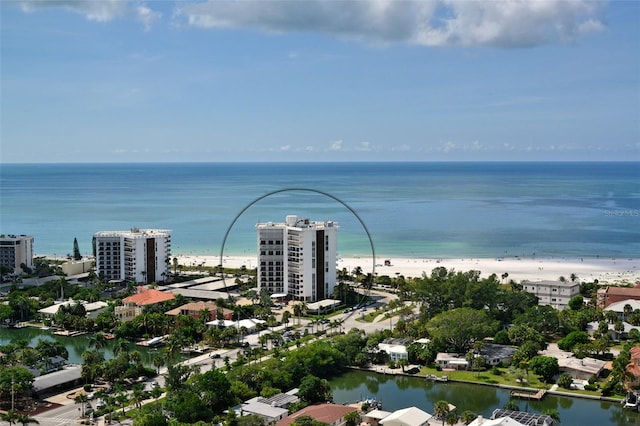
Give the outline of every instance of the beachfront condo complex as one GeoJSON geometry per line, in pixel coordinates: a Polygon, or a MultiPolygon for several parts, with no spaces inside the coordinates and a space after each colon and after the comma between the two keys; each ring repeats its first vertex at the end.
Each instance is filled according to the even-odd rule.
{"type": "Polygon", "coordinates": [[[34,237],[26,235],[8,235],[2,234],[0,237],[0,265],[9,269],[15,274],[21,274],[23,265],[27,268],[33,268],[33,247],[34,237]]]}
{"type": "Polygon", "coordinates": [[[292,215],[287,215],[284,223],[260,223],[256,224],[258,251],[258,286],[260,290],[266,288],[271,295],[288,296],[295,300],[313,302],[325,299],[330,297],[336,284],[337,238],[338,224],[331,221],[313,221],[292,215]]]}
{"type": "Polygon", "coordinates": [[[171,231],[158,229],[143,229],[133,228],[129,231],[101,231],[94,234],[93,241],[93,249],[96,262],[96,274],[109,280],[115,280],[132,281],[136,283],[144,283],[163,282],[170,272],[171,244],[171,231]]]}

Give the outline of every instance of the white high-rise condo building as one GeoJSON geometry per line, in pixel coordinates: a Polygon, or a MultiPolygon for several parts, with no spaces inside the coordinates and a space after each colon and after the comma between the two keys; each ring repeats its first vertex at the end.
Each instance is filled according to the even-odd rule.
{"type": "Polygon", "coordinates": [[[143,229],[133,228],[129,231],[101,231],[94,234],[93,241],[94,255],[96,259],[96,272],[99,276],[109,280],[118,280],[133,281],[137,283],[148,283],[164,281],[170,272],[171,244],[171,231],[158,229],[143,229]]]}
{"type": "Polygon", "coordinates": [[[336,283],[337,239],[338,224],[331,221],[312,221],[288,214],[284,223],[260,223],[256,224],[258,244],[258,289],[266,288],[270,294],[285,294],[296,300],[302,300],[312,302],[330,298],[336,283]]]}
{"type": "Polygon", "coordinates": [[[8,235],[2,234],[0,237],[0,265],[7,268],[10,268],[12,273],[17,274],[22,273],[22,265],[30,269],[33,268],[33,247],[34,237],[25,235],[8,235]]]}

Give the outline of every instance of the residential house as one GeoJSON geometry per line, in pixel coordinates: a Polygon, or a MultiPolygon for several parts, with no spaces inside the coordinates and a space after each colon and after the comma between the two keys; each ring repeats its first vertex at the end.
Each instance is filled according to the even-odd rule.
{"type": "Polygon", "coordinates": [[[631,348],[630,353],[630,360],[625,369],[628,374],[628,381],[625,383],[628,388],[635,388],[640,386],[640,347],[635,347],[631,348]]]}
{"type": "Polygon", "coordinates": [[[611,304],[625,300],[640,300],[640,283],[633,287],[622,287],[610,286],[597,290],[597,305],[599,309],[604,309],[611,305],[611,304]]]}
{"type": "Polygon", "coordinates": [[[368,425],[373,426],[378,426],[381,420],[387,417],[393,413],[385,411],[379,409],[375,409],[362,415],[362,422],[368,425]]]}
{"type": "MultiPolygon", "coordinates": [[[[636,326],[632,325],[624,321],[622,322],[623,328],[621,331],[616,330],[616,324],[607,323],[608,328],[607,333],[613,341],[619,341],[628,337],[630,331],[634,329],[640,332],[640,326],[636,326]]],[[[599,322],[591,322],[587,324],[586,331],[592,336],[599,328],[599,322]]]]}
{"type": "Polygon", "coordinates": [[[465,357],[458,354],[450,353],[438,353],[435,360],[438,366],[439,366],[444,370],[466,370],[468,367],[468,362],[465,357]]]}
{"type": "Polygon", "coordinates": [[[107,310],[108,306],[108,303],[102,301],[92,302],[70,300],[59,302],[47,307],[38,310],[38,312],[42,318],[53,319],[62,306],[71,306],[77,304],[83,305],[86,312],[86,317],[95,319],[99,314],[107,310]]]}
{"type": "Polygon", "coordinates": [[[631,308],[631,313],[637,309],[640,309],[640,300],[630,299],[625,299],[617,302],[611,303],[605,308],[604,307],[604,312],[612,311],[616,313],[619,320],[626,321],[628,314],[624,312],[627,305],[631,308]]]}
{"type": "Polygon", "coordinates": [[[218,310],[222,311],[223,319],[227,320],[231,320],[233,315],[233,311],[226,308],[220,308],[213,302],[196,301],[196,302],[188,303],[172,310],[165,312],[165,315],[173,316],[182,315],[192,316],[195,319],[199,319],[203,311],[208,310],[210,314],[209,320],[214,320],[217,318],[218,310]]]}
{"type": "Polygon", "coordinates": [[[407,343],[407,339],[388,339],[383,342],[378,344],[378,350],[387,353],[391,361],[397,362],[401,360],[408,360],[407,343]]]}
{"type": "Polygon", "coordinates": [[[500,364],[510,364],[515,353],[517,349],[511,346],[494,344],[489,344],[487,343],[480,349],[479,354],[481,356],[485,359],[486,365],[493,366],[500,364]]]}
{"type": "Polygon", "coordinates": [[[408,407],[408,408],[397,410],[380,421],[379,423],[385,426],[425,426],[433,416],[430,414],[416,407],[408,407]]]}
{"type": "Polygon", "coordinates": [[[256,401],[252,401],[244,403],[239,406],[234,408],[235,412],[240,413],[240,415],[256,415],[262,418],[266,424],[271,424],[287,417],[289,413],[288,409],[271,405],[256,401]]]}
{"type": "MultiPolygon", "coordinates": [[[[503,409],[495,409],[492,414],[491,419],[494,420],[505,417],[509,417],[514,420],[525,426],[554,426],[555,422],[549,415],[528,413],[523,411],[515,411],[503,409]]],[[[479,424],[484,425],[484,422],[479,424]]]]}
{"type": "Polygon", "coordinates": [[[569,373],[574,379],[587,380],[593,376],[598,377],[606,365],[605,361],[587,357],[581,359],[571,356],[567,357],[557,357],[560,373],[569,373]]]}
{"type": "Polygon", "coordinates": [[[242,415],[246,415],[253,414],[262,417],[267,424],[276,422],[284,418],[289,414],[288,410],[288,406],[299,401],[297,395],[290,393],[280,393],[269,398],[259,397],[261,396],[255,397],[246,401],[242,404],[234,408],[234,410],[242,415]]]}
{"type": "Polygon", "coordinates": [[[482,416],[478,416],[475,420],[470,423],[469,426],[525,426],[524,424],[517,421],[508,416],[498,418],[494,419],[487,419],[482,416]]]}
{"type": "Polygon", "coordinates": [[[122,301],[123,305],[115,307],[115,314],[119,321],[129,321],[141,314],[144,307],[155,304],[174,299],[175,295],[157,290],[153,289],[149,289],[139,285],[138,289],[138,293],[123,299],[122,301]]]}
{"type": "Polygon", "coordinates": [[[358,411],[355,407],[326,403],[314,405],[308,406],[278,421],[275,425],[278,426],[288,426],[295,422],[296,419],[303,416],[308,416],[320,422],[325,423],[331,426],[343,426],[346,422],[345,416],[351,412],[358,411]]]}
{"type": "Polygon", "coordinates": [[[231,327],[235,327],[239,330],[243,328],[246,328],[248,332],[253,332],[259,325],[267,323],[266,321],[258,319],[244,319],[239,321],[227,320],[215,320],[207,322],[206,325],[210,327],[219,327],[224,328],[231,327]]]}

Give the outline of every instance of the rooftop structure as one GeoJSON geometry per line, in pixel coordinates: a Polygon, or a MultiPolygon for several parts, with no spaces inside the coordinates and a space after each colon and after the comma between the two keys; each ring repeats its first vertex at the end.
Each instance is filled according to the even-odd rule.
{"type": "Polygon", "coordinates": [[[181,315],[187,315],[197,319],[199,319],[205,309],[210,314],[208,320],[216,319],[218,314],[218,310],[222,311],[223,318],[230,321],[233,315],[233,310],[225,308],[219,308],[215,302],[209,302],[198,301],[196,302],[188,303],[172,310],[165,312],[166,315],[174,316],[181,315]]]}
{"type": "Polygon", "coordinates": [[[620,320],[626,320],[628,313],[624,310],[630,308],[630,313],[640,308],[640,300],[632,299],[625,299],[620,301],[609,304],[603,311],[611,311],[615,312],[620,320]]]}
{"type": "Polygon", "coordinates": [[[331,221],[322,222],[299,218],[294,215],[288,215],[284,223],[260,223],[256,224],[258,251],[258,289],[266,288],[270,294],[288,294],[292,299],[313,302],[330,297],[336,284],[337,238],[338,224],[331,221]]]}
{"type": "Polygon", "coordinates": [[[640,347],[633,347],[630,351],[630,360],[625,369],[628,374],[629,381],[625,384],[629,388],[635,388],[640,385],[640,347]]]}
{"type": "Polygon", "coordinates": [[[602,371],[606,363],[607,362],[588,357],[580,359],[573,357],[558,357],[558,364],[560,371],[569,373],[573,378],[586,380],[594,376],[598,376],[602,371]]]}
{"type": "Polygon", "coordinates": [[[299,417],[308,416],[316,420],[331,426],[340,426],[346,423],[344,416],[348,413],[358,410],[356,408],[348,406],[326,403],[308,406],[277,422],[275,426],[290,426],[299,417]]]}
{"type": "Polygon", "coordinates": [[[504,417],[509,417],[523,425],[528,426],[553,426],[555,422],[552,417],[546,415],[542,415],[519,411],[515,411],[502,409],[496,409],[492,414],[491,419],[498,419],[504,417]]]}
{"type": "Polygon", "coordinates": [[[469,426],[525,426],[524,424],[517,421],[508,416],[502,417],[495,419],[486,419],[479,415],[475,420],[470,423],[469,426]]]}
{"type": "Polygon", "coordinates": [[[138,289],[138,293],[123,299],[123,306],[115,306],[115,314],[118,319],[122,321],[129,321],[142,313],[142,309],[147,306],[174,299],[176,297],[171,293],[167,293],[153,289],[149,289],[139,286],[138,289]]]}
{"type": "Polygon", "coordinates": [[[392,413],[388,416],[379,421],[379,423],[385,426],[422,426],[427,425],[428,421],[434,416],[416,407],[408,407],[408,408],[397,410],[392,413]]]}

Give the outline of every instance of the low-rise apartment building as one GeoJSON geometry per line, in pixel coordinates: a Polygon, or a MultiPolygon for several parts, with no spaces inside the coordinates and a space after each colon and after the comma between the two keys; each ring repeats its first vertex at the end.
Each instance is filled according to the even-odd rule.
{"type": "Polygon", "coordinates": [[[525,280],[521,282],[523,290],[535,295],[538,299],[538,305],[548,305],[560,310],[567,308],[570,299],[580,294],[580,283],[572,281],[540,281],[534,282],[525,280]]]}

